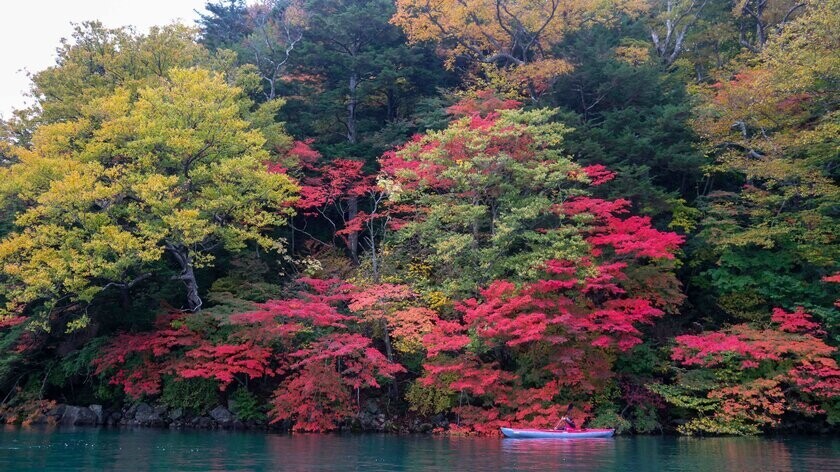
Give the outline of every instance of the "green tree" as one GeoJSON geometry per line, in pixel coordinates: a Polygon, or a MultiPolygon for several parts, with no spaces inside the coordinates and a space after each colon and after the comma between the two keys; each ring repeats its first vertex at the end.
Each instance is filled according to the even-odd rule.
{"type": "Polygon", "coordinates": [[[645,29],[638,23],[622,31],[598,27],[582,31],[568,38],[563,47],[564,54],[578,63],[576,68],[558,80],[553,90],[544,96],[544,101],[568,111],[558,117],[574,130],[567,136],[566,149],[582,164],[603,164],[617,173],[615,179],[599,188],[599,193],[608,197],[630,199],[638,212],[652,216],[660,227],[665,227],[672,222],[683,229],[691,226],[690,221],[682,221],[681,212],[698,196],[698,186],[703,177],[702,167],[706,162],[699,145],[698,138],[690,125],[691,109],[681,76],[667,73],[659,62],[651,58],[648,45],[644,40],[645,29]]]}
{"type": "Polygon", "coordinates": [[[216,3],[208,2],[204,5],[207,13],[200,13],[198,23],[201,30],[201,42],[211,51],[228,48],[238,43],[250,33],[251,29],[248,23],[248,9],[244,0],[222,0],[216,3]]]}
{"type": "Polygon", "coordinates": [[[577,259],[587,246],[574,230],[540,231],[552,222],[551,206],[576,193],[571,175],[579,167],[560,151],[564,136],[569,130],[560,123],[550,123],[551,111],[542,109],[533,111],[506,111],[498,120],[488,119],[486,126],[474,124],[468,116],[455,121],[445,130],[427,133],[384,160],[382,164],[387,177],[383,182],[394,205],[404,204],[416,209],[417,215],[409,219],[390,243],[407,258],[409,276],[431,289],[439,290],[448,296],[471,293],[475,288],[492,280],[514,276],[518,279],[538,270],[541,262],[551,259],[577,259]]]}
{"type": "MultiPolygon", "coordinates": [[[[297,82],[303,100],[292,100],[286,112],[292,133],[298,136],[318,136],[316,146],[327,159],[346,157],[364,160],[373,166],[373,160],[386,150],[404,141],[418,127],[411,122],[413,112],[421,98],[436,95],[436,85],[444,84],[447,77],[439,61],[428,48],[407,46],[402,31],[388,22],[395,9],[392,1],[386,0],[349,1],[345,0],[307,0],[300,3],[307,21],[303,39],[290,70],[304,79],[297,82]]],[[[353,195],[348,201],[346,220],[353,220],[360,211],[366,211],[367,202],[353,195]]],[[[348,253],[353,261],[359,262],[359,232],[351,232],[347,238],[348,253]]]]}
{"type": "Polygon", "coordinates": [[[408,135],[406,130],[379,146],[374,144],[380,131],[403,120],[408,120],[419,97],[436,94],[435,88],[446,75],[431,51],[421,47],[408,47],[400,30],[387,22],[394,11],[393,2],[384,0],[349,1],[343,0],[308,0],[301,3],[307,26],[299,52],[294,60],[292,71],[308,79],[300,83],[309,98],[301,104],[305,119],[294,124],[293,133],[302,136],[319,136],[319,147],[328,157],[337,156],[374,158],[388,147],[400,142],[408,135]]]}

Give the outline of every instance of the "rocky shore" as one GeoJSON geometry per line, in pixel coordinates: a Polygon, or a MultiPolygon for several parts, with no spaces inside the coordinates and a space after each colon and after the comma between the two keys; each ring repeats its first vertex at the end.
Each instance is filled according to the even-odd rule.
{"type": "MultiPolygon", "coordinates": [[[[180,408],[169,408],[165,406],[141,402],[115,409],[110,409],[97,404],[82,406],[59,404],[52,408],[29,419],[26,424],[37,425],[124,427],[146,427],[180,429],[199,429],[203,430],[222,429],[241,430],[288,431],[290,426],[289,422],[271,423],[264,420],[241,420],[231,411],[232,405],[225,406],[219,405],[203,414],[195,414],[180,408]]],[[[363,407],[360,412],[341,427],[342,431],[405,433],[430,433],[437,429],[446,429],[450,423],[443,415],[424,421],[417,419],[398,419],[388,418],[375,401],[369,401],[363,407]]]]}
{"type": "MultiPolygon", "coordinates": [[[[242,420],[236,417],[234,405],[218,405],[203,414],[196,414],[180,408],[171,408],[161,405],[141,402],[117,408],[107,408],[97,404],[82,406],[60,404],[27,417],[23,424],[30,425],[109,427],[113,428],[128,427],[167,428],[177,430],[227,430],[281,432],[288,432],[291,426],[289,422],[270,423],[266,420],[242,420]]],[[[428,434],[447,431],[451,424],[448,418],[442,414],[429,419],[398,417],[389,417],[374,400],[365,403],[358,414],[341,425],[340,431],[345,432],[406,434],[428,434]]],[[[790,422],[775,432],[780,435],[813,434],[817,435],[838,434],[837,426],[828,426],[819,422],[800,422],[790,422]]],[[[0,413],[0,424],[20,424],[20,421],[11,421],[0,413]]],[[[674,428],[660,432],[666,435],[675,433],[674,428]]]]}

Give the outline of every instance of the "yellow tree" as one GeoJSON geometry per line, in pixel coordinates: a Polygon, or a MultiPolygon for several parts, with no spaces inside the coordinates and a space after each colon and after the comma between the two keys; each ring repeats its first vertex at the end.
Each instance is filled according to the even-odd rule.
{"type": "Polygon", "coordinates": [[[31,313],[31,307],[61,308],[60,304],[85,304],[104,290],[119,289],[125,293],[173,260],[178,270],[174,279],[186,286],[186,308],[195,311],[203,305],[194,269],[212,263],[217,247],[239,252],[252,243],[271,250],[283,250],[282,241],[268,237],[268,231],[285,223],[298,187],[285,174],[268,172],[267,164],[271,157],[264,147],[266,139],[244,116],[252,104],[239,89],[228,85],[222,76],[203,69],[171,69],[153,85],[133,91],[122,87],[81,107],[75,120],[42,125],[35,131],[30,148],[15,148],[16,163],[0,171],[3,212],[15,214],[12,231],[0,241],[0,296],[6,300],[5,313],[31,313]]]}
{"type": "Polygon", "coordinates": [[[525,84],[533,99],[557,76],[570,70],[571,65],[552,53],[552,48],[567,34],[589,24],[613,22],[623,14],[637,14],[645,10],[646,3],[640,0],[397,0],[397,12],[391,20],[405,31],[410,41],[432,41],[440,43],[451,68],[460,57],[506,70],[509,79],[525,84]]]}
{"type": "Polygon", "coordinates": [[[739,43],[754,53],[761,51],[767,42],[769,37],[783,28],[812,3],[820,4],[811,0],[735,0],[732,12],[737,19],[739,30],[739,43]]]}

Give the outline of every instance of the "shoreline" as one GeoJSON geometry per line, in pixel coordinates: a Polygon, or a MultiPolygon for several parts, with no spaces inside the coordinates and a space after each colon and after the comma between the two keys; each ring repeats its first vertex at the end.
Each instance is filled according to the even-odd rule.
{"type": "MultiPolygon", "coordinates": [[[[228,407],[219,405],[205,414],[194,414],[179,408],[173,408],[141,402],[117,409],[108,409],[96,404],[85,406],[58,404],[48,410],[32,414],[22,421],[8,422],[6,417],[0,416],[0,422],[5,427],[26,427],[71,428],[77,427],[111,429],[148,429],[178,431],[215,431],[278,434],[374,434],[398,436],[410,435],[448,437],[495,437],[495,435],[471,434],[451,434],[448,430],[451,424],[442,414],[424,422],[417,418],[387,418],[372,401],[365,405],[357,415],[335,430],[320,432],[293,432],[289,420],[272,424],[266,420],[238,420],[228,407]]],[[[616,433],[615,437],[651,436],[693,438],[729,437],[734,438],[782,438],[802,436],[840,437],[840,428],[823,427],[818,430],[801,425],[793,425],[785,431],[776,431],[753,436],[705,435],[688,436],[666,431],[656,434],[616,433]]]]}
{"type": "MultiPolygon", "coordinates": [[[[50,408],[32,413],[23,420],[8,421],[7,417],[0,416],[0,423],[9,426],[97,427],[104,428],[143,428],[181,430],[204,430],[247,431],[271,433],[291,433],[291,423],[287,421],[271,423],[267,420],[239,420],[232,411],[232,405],[225,406],[219,405],[204,414],[196,414],[180,408],[173,408],[141,402],[119,408],[106,408],[98,404],[83,406],[63,404],[56,404],[50,408]]],[[[325,433],[344,432],[390,434],[398,435],[407,434],[431,435],[436,428],[445,429],[451,424],[441,415],[433,422],[416,420],[407,422],[405,418],[401,419],[388,419],[375,403],[369,402],[363,406],[358,414],[336,430],[325,433]]]]}

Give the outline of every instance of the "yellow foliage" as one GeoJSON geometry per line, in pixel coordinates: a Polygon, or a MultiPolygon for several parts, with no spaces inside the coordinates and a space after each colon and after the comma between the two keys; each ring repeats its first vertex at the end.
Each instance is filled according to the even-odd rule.
{"type": "Polygon", "coordinates": [[[636,66],[646,63],[650,60],[650,48],[645,46],[633,45],[626,46],[620,46],[615,48],[615,54],[618,59],[631,65],[636,66]]]}
{"type": "Polygon", "coordinates": [[[439,291],[432,291],[425,294],[425,299],[427,304],[429,308],[435,311],[440,311],[451,303],[451,299],[444,294],[443,292],[439,291]]]}
{"type": "Polygon", "coordinates": [[[610,24],[622,14],[636,15],[646,11],[648,4],[643,0],[571,0],[562,2],[538,0],[503,0],[499,1],[479,0],[396,0],[397,10],[391,21],[403,29],[411,42],[432,41],[441,43],[448,67],[453,67],[455,58],[466,56],[480,63],[493,64],[512,73],[511,77],[515,82],[527,81],[532,94],[558,75],[570,71],[570,65],[558,58],[550,57],[550,52],[566,35],[592,22],[610,24]]]}
{"type": "MultiPolygon", "coordinates": [[[[231,251],[241,250],[250,242],[272,250],[283,250],[283,241],[267,237],[268,230],[284,224],[298,188],[287,175],[268,172],[265,163],[270,160],[265,138],[242,113],[251,108],[239,89],[228,85],[221,75],[205,70],[169,68],[153,77],[146,77],[134,92],[119,86],[107,94],[98,89],[96,97],[78,107],[79,117],[63,122],[43,125],[36,129],[30,147],[14,149],[19,162],[1,171],[0,193],[5,210],[15,215],[13,231],[0,241],[0,274],[5,282],[0,290],[7,301],[7,313],[36,301],[51,306],[58,300],[90,302],[108,284],[126,284],[163,262],[165,248],[180,247],[193,268],[213,263],[212,247],[220,244],[231,251]]],[[[170,33],[155,30],[150,34],[163,44],[175,39],[170,33]]],[[[68,330],[84,328],[84,318],[79,318],[68,330]]]]}

